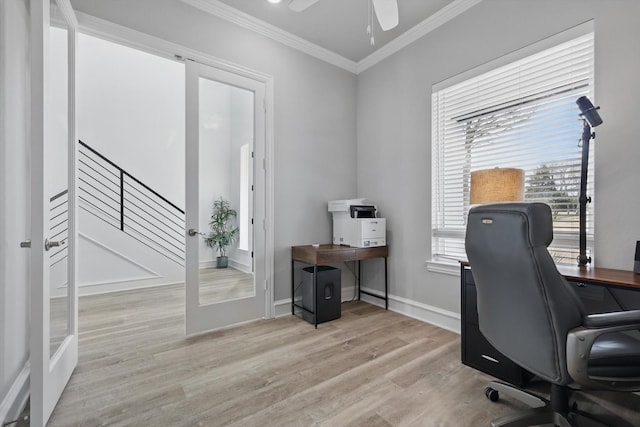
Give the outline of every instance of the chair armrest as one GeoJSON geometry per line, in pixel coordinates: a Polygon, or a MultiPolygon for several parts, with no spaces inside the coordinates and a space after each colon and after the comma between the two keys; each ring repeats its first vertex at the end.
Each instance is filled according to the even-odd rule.
{"type": "Polygon", "coordinates": [[[626,311],[588,315],[583,318],[583,325],[588,328],[600,328],[640,324],[640,310],[632,310],[630,311],[626,311]]]}
{"type": "Polygon", "coordinates": [[[620,378],[593,378],[588,375],[588,367],[592,346],[598,337],[605,334],[634,330],[640,330],[640,310],[589,315],[583,318],[583,325],[568,332],[566,346],[567,369],[569,374],[574,381],[583,387],[618,391],[637,391],[640,385],[640,379],[636,378],[635,381],[620,381],[620,378]]]}

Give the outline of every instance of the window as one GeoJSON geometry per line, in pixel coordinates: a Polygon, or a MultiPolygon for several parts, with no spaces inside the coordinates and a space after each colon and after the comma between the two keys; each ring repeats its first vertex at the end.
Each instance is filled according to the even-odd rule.
{"type": "MultiPolygon", "coordinates": [[[[435,86],[432,93],[432,175],[432,261],[453,262],[466,258],[464,239],[469,202],[470,172],[477,170],[498,167],[517,167],[525,170],[525,200],[546,202],[553,208],[554,238],[550,251],[557,263],[574,263],[578,254],[578,199],[580,179],[581,151],[579,144],[582,128],[575,100],[584,94],[593,99],[593,31],[554,46],[503,65],[469,78],[466,74],[435,86]]],[[[590,256],[593,248],[593,202],[587,211],[587,251],[590,256]]],[[[593,156],[591,152],[588,195],[593,193],[593,156]]]]}

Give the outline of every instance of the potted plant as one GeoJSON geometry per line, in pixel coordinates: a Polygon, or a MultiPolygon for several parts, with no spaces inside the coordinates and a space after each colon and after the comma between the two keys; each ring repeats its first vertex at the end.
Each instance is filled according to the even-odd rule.
{"type": "Polygon", "coordinates": [[[239,230],[238,227],[232,227],[231,220],[237,216],[237,212],[231,208],[229,202],[221,197],[219,200],[214,200],[213,209],[210,222],[211,231],[208,236],[204,239],[206,245],[216,250],[220,254],[217,258],[217,268],[226,268],[228,265],[228,259],[226,253],[227,247],[234,243],[238,235],[239,230]]]}

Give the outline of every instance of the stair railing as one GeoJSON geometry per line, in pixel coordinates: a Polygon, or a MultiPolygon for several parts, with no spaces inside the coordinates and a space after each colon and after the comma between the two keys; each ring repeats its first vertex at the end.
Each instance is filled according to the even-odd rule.
{"type": "Polygon", "coordinates": [[[184,265],[185,255],[185,240],[184,235],[185,211],[84,142],[79,140],[80,147],[78,159],[79,167],[78,172],[80,208],[92,214],[103,221],[127,234],[141,243],[180,265],[184,265]]]}

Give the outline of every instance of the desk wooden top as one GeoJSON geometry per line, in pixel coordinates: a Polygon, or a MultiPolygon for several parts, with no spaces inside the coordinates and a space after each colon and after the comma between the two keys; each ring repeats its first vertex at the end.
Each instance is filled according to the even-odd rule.
{"type": "Polygon", "coordinates": [[[615,286],[630,288],[634,288],[640,290],[640,275],[636,274],[632,271],[593,267],[584,267],[561,265],[557,265],[558,270],[566,279],[574,281],[586,281],[604,285],[615,286]]]}
{"type": "Polygon", "coordinates": [[[311,264],[320,264],[335,263],[349,261],[356,261],[384,257],[388,257],[388,246],[362,248],[329,244],[322,244],[317,247],[311,245],[299,246],[291,246],[291,256],[292,260],[304,262],[311,264]]]}
{"type": "MultiPolygon", "coordinates": [[[[640,290],[640,274],[634,274],[633,271],[603,268],[587,266],[579,267],[576,265],[556,265],[558,271],[568,280],[580,282],[581,281],[590,282],[602,285],[612,286],[616,286],[624,288],[632,288],[640,290]]],[[[460,261],[461,265],[466,266],[470,265],[468,261],[460,261]]]]}

